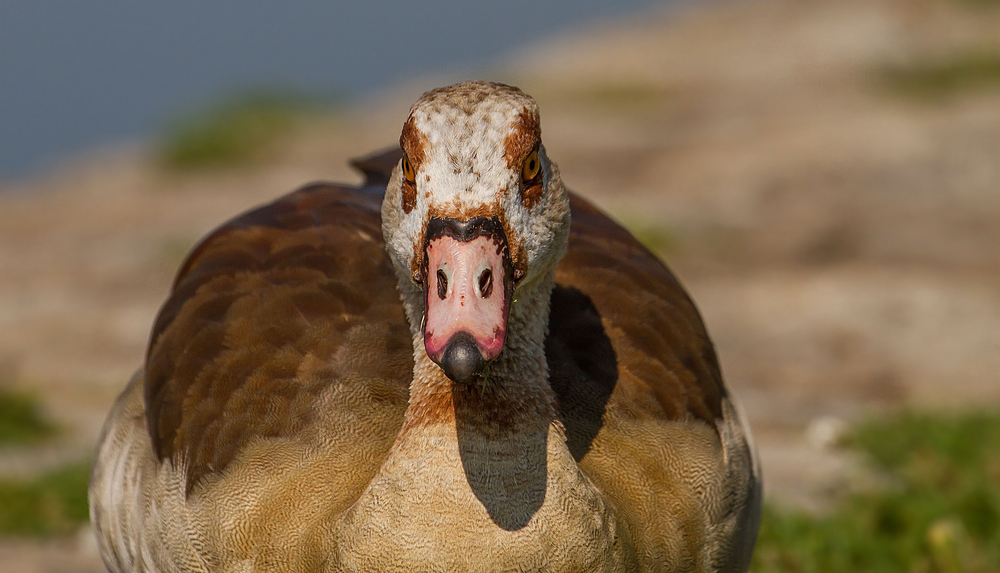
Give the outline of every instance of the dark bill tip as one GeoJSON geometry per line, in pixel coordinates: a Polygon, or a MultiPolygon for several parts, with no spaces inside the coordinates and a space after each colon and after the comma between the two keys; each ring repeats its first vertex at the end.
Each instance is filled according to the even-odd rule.
{"type": "Polygon", "coordinates": [[[455,334],[449,341],[438,363],[449,379],[459,383],[469,383],[479,377],[485,369],[486,361],[479,349],[473,336],[463,331],[455,334]]]}

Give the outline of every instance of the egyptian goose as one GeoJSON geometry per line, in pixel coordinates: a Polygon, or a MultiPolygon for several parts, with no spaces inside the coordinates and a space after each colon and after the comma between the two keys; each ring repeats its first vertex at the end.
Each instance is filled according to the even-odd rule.
{"type": "Polygon", "coordinates": [[[103,429],[90,486],[91,514],[104,561],[114,572],[379,571],[746,571],[760,516],[760,478],[750,438],[722,381],[713,348],[696,308],[667,268],[618,224],[566,189],[541,143],[537,104],[516,87],[473,81],[427,92],[412,107],[396,151],[356,163],[369,177],[364,187],[312,184],[232,220],[206,237],[187,258],[153,327],[146,363],[118,398],[103,429]]]}

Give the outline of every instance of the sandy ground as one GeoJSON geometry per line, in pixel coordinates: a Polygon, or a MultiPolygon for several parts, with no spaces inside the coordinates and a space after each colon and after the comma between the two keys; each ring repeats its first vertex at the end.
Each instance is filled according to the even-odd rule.
{"type": "MultiPolygon", "coordinates": [[[[930,0],[766,0],[715,5],[668,16],[665,10],[587,29],[527,48],[498,67],[492,77],[518,83],[542,105],[545,143],[570,186],[596,202],[653,243],[693,295],[715,340],[728,384],[743,402],[758,441],[769,500],[820,509],[831,492],[850,486],[859,470],[855,460],[825,445],[843,422],[905,406],[931,408],[997,405],[1000,388],[1000,89],[972,89],[934,101],[896,94],[879,79],[888,66],[927,61],[974,49],[1000,50],[1000,12],[985,7],[930,0]]],[[[409,104],[424,89],[459,78],[431,78],[395,89],[358,108],[311,123],[252,169],[181,176],[157,170],[142,147],[94,153],[34,179],[0,184],[0,378],[41,395],[50,414],[70,429],[64,442],[41,449],[0,451],[0,474],[26,475],[88,454],[110,403],[143,356],[149,328],[183,254],[199,237],[230,216],[316,178],[357,182],[345,159],[394,143],[409,104]]],[[[41,572],[102,570],[86,529],[78,537],[42,543],[0,539],[0,571],[41,572]]]]}

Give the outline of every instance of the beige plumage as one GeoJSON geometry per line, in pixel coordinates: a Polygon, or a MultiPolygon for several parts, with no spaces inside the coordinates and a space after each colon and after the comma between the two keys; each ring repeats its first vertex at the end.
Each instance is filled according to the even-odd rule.
{"type": "Polygon", "coordinates": [[[622,228],[564,188],[558,170],[544,154],[535,102],[515,88],[476,81],[428,92],[411,109],[398,150],[358,162],[369,178],[361,189],[325,184],[309,186],[235,219],[209,235],[188,257],[153,329],[146,365],[130,382],[110,413],[99,446],[90,491],[92,517],[104,559],[111,571],[746,571],[756,536],[760,505],[760,480],[749,436],[720,377],[714,351],[694,306],[669,271],[622,228]],[[452,299],[459,315],[476,296],[497,303],[461,320],[496,321],[493,333],[454,336],[442,352],[428,342],[459,318],[424,316],[452,299]],[[496,339],[503,345],[498,355],[489,353],[496,339]]]}

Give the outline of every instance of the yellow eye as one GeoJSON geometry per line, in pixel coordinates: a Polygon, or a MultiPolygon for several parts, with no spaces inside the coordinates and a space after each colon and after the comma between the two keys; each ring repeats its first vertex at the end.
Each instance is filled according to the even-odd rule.
{"type": "Polygon", "coordinates": [[[402,169],[405,180],[411,184],[415,182],[415,173],[411,163],[409,162],[408,158],[404,155],[402,159],[402,169]]]}
{"type": "Polygon", "coordinates": [[[540,168],[540,162],[537,151],[532,151],[524,161],[522,167],[522,179],[524,182],[528,182],[534,179],[539,172],[540,168]]]}

